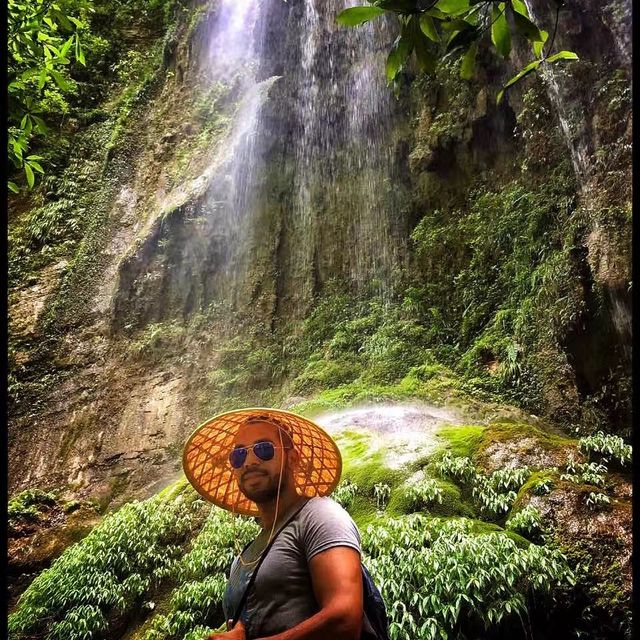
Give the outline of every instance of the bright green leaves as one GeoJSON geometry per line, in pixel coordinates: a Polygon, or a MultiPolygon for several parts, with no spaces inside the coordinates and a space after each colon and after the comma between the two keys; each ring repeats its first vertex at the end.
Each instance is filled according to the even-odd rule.
{"type": "Polygon", "coordinates": [[[539,29],[536,24],[531,21],[525,4],[520,0],[511,0],[510,5],[513,10],[512,14],[515,24],[516,30],[528,40],[532,42],[539,42],[544,40],[539,29]]]}
{"type": "MultiPolygon", "coordinates": [[[[509,58],[514,37],[524,38],[531,44],[536,59],[528,64],[507,82],[497,96],[497,102],[501,101],[506,90],[514,84],[536,70],[542,62],[553,63],[563,60],[578,60],[577,55],[569,51],[563,51],[549,56],[553,41],[544,55],[549,33],[539,28],[530,15],[523,0],[438,0],[434,3],[422,3],[415,0],[376,0],[367,5],[343,10],[337,17],[338,23],[347,26],[357,26],[386,12],[396,14],[401,26],[401,32],[389,52],[385,68],[388,83],[393,85],[395,94],[399,94],[399,75],[406,65],[413,51],[420,70],[429,75],[433,75],[440,60],[453,56],[460,57],[460,77],[468,80],[473,77],[478,52],[483,42],[489,41],[502,58],[509,58]]],[[[560,0],[556,3],[558,12],[564,3],[560,0]]]]}
{"type": "Polygon", "coordinates": [[[462,14],[469,10],[469,0],[440,0],[436,3],[435,7],[444,13],[453,16],[462,14]]]}
{"type": "MultiPolygon", "coordinates": [[[[38,102],[46,91],[57,91],[63,94],[69,92],[74,86],[64,66],[71,65],[72,57],[80,64],[86,65],[85,56],[81,45],[79,32],[86,28],[86,24],[78,18],[68,15],[58,4],[41,2],[20,2],[16,0],[8,0],[8,75],[9,121],[8,158],[16,169],[23,169],[27,185],[31,189],[35,183],[35,173],[44,173],[42,166],[36,161],[29,162],[23,158],[34,136],[47,134],[48,130],[43,120],[34,115],[38,102]]],[[[12,181],[8,188],[13,192],[20,187],[12,181]]]]}
{"type": "Polygon", "coordinates": [[[573,52],[564,50],[546,58],[546,61],[550,63],[560,60],[579,60],[578,56],[573,52]]]}
{"type": "Polygon", "coordinates": [[[413,48],[413,44],[409,35],[408,29],[403,28],[401,33],[396,39],[388,55],[385,67],[387,82],[392,83],[399,71],[405,63],[413,48]]]}
{"type": "Polygon", "coordinates": [[[468,80],[472,78],[474,73],[476,56],[478,45],[477,41],[472,44],[464,55],[462,59],[460,70],[460,74],[461,78],[468,80]]]}
{"type": "Polygon", "coordinates": [[[511,48],[511,37],[506,18],[506,4],[502,2],[492,8],[491,39],[497,50],[504,58],[508,58],[511,48]]]}
{"type": "Polygon", "coordinates": [[[534,60],[527,65],[507,82],[497,96],[496,101],[499,105],[503,97],[505,91],[511,86],[538,68],[542,62],[542,60],[534,60]]]}
{"type": "Polygon", "coordinates": [[[339,13],[336,19],[339,24],[345,26],[356,26],[366,22],[385,13],[385,10],[379,7],[373,6],[355,6],[357,7],[348,8],[339,13]]]}
{"type": "Polygon", "coordinates": [[[420,16],[419,20],[420,28],[425,35],[431,40],[435,42],[439,42],[440,38],[432,17],[426,13],[425,13],[420,16]]]}

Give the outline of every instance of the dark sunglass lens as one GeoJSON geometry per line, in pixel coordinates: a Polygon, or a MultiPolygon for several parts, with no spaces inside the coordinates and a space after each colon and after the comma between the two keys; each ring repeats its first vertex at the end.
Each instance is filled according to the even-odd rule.
{"type": "Polygon", "coordinates": [[[270,460],[274,457],[275,450],[274,449],[274,445],[270,442],[260,442],[255,445],[254,450],[256,456],[265,461],[270,460]]]}
{"type": "Polygon", "coordinates": [[[245,460],[247,456],[247,449],[242,447],[240,448],[233,449],[229,455],[229,460],[232,467],[237,469],[241,467],[245,460]]]}

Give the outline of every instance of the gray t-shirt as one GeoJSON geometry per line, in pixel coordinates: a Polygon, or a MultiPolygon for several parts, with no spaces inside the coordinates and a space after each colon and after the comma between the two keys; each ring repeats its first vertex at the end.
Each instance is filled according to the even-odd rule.
{"type": "MultiPolygon", "coordinates": [[[[319,611],[319,606],[315,599],[308,564],[309,560],[316,554],[336,546],[349,546],[361,553],[361,544],[359,532],[348,512],[330,497],[316,497],[309,499],[298,514],[277,537],[260,567],[248,596],[246,606],[240,616],[246,628],[247,640],[268,636],[290,629],[319,611]]],[[[255,565],[244,567],[236,557],[232,565],[223,601],[223,608],[226,620],[231,620],[255,565]]],[[[266,543],[270,531],[264,532],[241,554],[244,561],[255,560],[266,543]]],[[[299,503],[280,519],[276,529],[298,508],[299,503]]]]}

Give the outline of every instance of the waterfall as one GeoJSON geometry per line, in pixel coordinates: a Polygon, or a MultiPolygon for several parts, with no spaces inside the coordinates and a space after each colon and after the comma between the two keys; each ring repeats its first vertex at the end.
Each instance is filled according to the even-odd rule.
{"type": "MultiPolygon", "coordinates": [[[[559,119],[559,123],[569,150],[575,174],[579,184],[584,187],[587,182],[591,172],[590,151],[586,131],[586,124],[582,107],[578,104],[571,104],[560,87],[566,86],[566,82],[559,83],[558,78],[566,74],[567,70],[558,65],[545,64],[540,67],[543,80],[547,88],[548,94],[555,108],[559,119]]],[[[535,13],[532,0],[525,0],[525,4],[531,17],[539,24],[541,19],[535,13]]]]}
{"type": "Polygon", "coordinates": [[[247,291],[240,292],[254,265],[252,255],[263,242],[265,221],[279,207],[282,211],[280,263],[275,265],[281,293],[302,313],[324,281],[335,275],[344,277],[357,291],[366,288],[384,294],[390,292],[394,271],[403,256],[400,188],[394,167],[393,128],[394,99],[384,80],[384,62],[389,44],[395,36],[392,22],[385,18],[356,29],[341,27],[334,20],[341,10],[356,3],[342,0],[305,0],[283,6],[283,0],[221,0],[205,56],[211,82],[237,83],[243,98],[236,114],[231,140],[220,151],[207,201],[213,229],[226,229],[226,282],[232,287],[234,302],[240,304],[247,291]],[[281,172],[290,176],[286,192],[276,201],[269,189],[268,171],[278,173],[277,163],[282,163],[281,172]],[[271,14],[288,10],[289,21],[278,20],[275,33],[266,34],[271,14]],[[276,106],[267,121],[262,112],[274,93],[276,106]],[[273,137],[273,121],[279,122],[282,135],[273,137]],[[278,41],[287,43],[276,51],[278,41]]]}

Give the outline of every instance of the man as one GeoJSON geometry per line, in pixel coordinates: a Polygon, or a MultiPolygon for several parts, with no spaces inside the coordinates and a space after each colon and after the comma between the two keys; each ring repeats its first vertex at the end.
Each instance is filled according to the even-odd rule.
{"type": "MultiPolygon", "coordinates": [[[[355,524],[347,512],[332,499],[318,491],[315,497],[308,498],[295,489],[326,472],[313,457],[303,465],[300,451],[327,451],[334,442],[316,425],[294,414],[261,409],[258,414],[243,415],[230,444],[228,458],[234,480],[244,498],[257,507],[262,529],[261,534],[233,561],[223,603],[228,632],[210,634],[209,640],[252,640],[256,638],[274,640],[360,640],[363,616],[363,597],[360,558],[360,536],[355,524]],[[277,536],[259,568],[237,623],[231,630],[231,622],[252,573],[265,547],[279,529],[298,509],[297,515],[277,536]],[[322,446],[305,446],[319,433],[323,438],[322,446]],[[290,415],[305,422],[297,432],[298,424],[290,415]],[[292,437],[294,430],[300,442],[295,446],[292,437]]],[[[185,462],[186,473],[198,491],[203,492],[185,462]]],[[[339,479],[340,463],[331,486],[331,491],[339,479]]]]}

